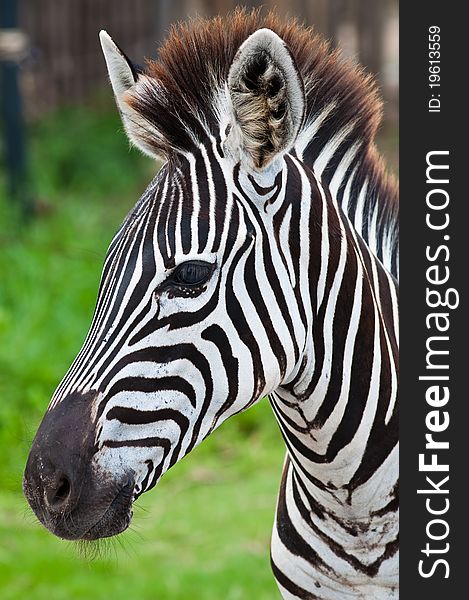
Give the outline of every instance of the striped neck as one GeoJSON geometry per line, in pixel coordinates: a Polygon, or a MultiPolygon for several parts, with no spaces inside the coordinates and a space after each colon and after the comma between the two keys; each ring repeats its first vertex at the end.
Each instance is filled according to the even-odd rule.
{"type": "Polygon", "coordinates": [[[372,138],[363,137],[363,132],[357,131],[352,121],[338,130],[331,129],[329,122],[330,114],[336,114],[334,107],[326,106],[302,133],[295,146],[295,155],[315,173],[323,187],[329,190],[333,201],[347,217],[354,229],[366,243],[371,251],[396,278],[398,277],[399,240],[398,205],[398,185],[394,177],[388,174],[372,138]]]}
{"type": "Polygon", "coordinates": [[[284,384],[271,395],[271,402],[287,446],[293,470],[311,496],[336,514],[353,514],[364,518],[393,501],[397,474],[387,463],[391,460],[397,466],[395,449],[397,442],[397,293],[395,280],[374,255],[337,204],[309,170],[302,179],[304,204],[302,212],[305,220],[307,213],[310,225],[309,256],[303,263],[309,282],[307,301],[311,305],[304,309],[308,322],[305,349],[295,371],[284,384]],[[375,493],[378,479],[381,491],[375,493]]]}

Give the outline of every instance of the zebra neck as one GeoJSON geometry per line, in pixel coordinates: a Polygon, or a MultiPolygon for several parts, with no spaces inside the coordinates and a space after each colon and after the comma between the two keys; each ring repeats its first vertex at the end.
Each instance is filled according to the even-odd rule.
{"type": "Polygon", "coordinates": [[[309,267],[311,318],[303,355],[295,373],[271,395],[271,403],[285,440],[294,473],[309,495],[336,515],[365,519],[382,510],[395,499],[397,471],[397,300],[395,280],[384,268],[328,195],[318,186],[322,198],[321,227],[322,236],[312,254],[309,267]]]}
{"type": "Polygon", "coordinates": [[[307,506],[315,513],[320,505],[329,514],[342,520],[366,523],[374,516],[380,519],[389,510],[397,510],[398,482],[398,445],[396,424],[392,422],[382,441],[382,447],[374,450],[374,456],[369,455],[369,438],[374,435],[365,410],[359,426],[353,431],[343,423],[352,412],[356,398],[348,397],[342,420],[337,424],[338,419],[334,414],[322,427],[316,428],[315,422],[308,417],[311,406],[318,403],[316,397],[299,403],[281,387],[268,396],[286,445],[290,474],[308,501],[307,506]],[[336,427],[335,433],[331,433],[332,426],[336,427]]]}
{"type": "Polygon", "coordinates": [[[374,254],[394,276],[398,276],[399,237],[398,206],[398,185],[394,177],[388,174],[372,138],[358,134],[352,121],[337,130],[330,130],[331,126],[328,119],[330,109],[326,107],[303,134],[308,141],[300,142],[296,148],[296,156],[315,173],[324,188],[328,189],[334,201],[347,217],[352,225],[374,254]]]}

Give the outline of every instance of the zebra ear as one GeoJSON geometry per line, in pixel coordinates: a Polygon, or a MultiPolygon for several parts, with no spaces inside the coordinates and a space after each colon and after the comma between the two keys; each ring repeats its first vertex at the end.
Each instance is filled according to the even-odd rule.
{"type": "Polygon", "coordinates": [[[151,137],[150,125],[126,102],[129,92],[135,88],[138,80],[142,73],[142,69],[130,61],[123,51],[118,47],[106,31],[101,30],[99,36],[112,87],[124,127],[130,142],[146,154],[152,157],[157,157],[151,145],[148,141],[151,137]]]}
{"type": "Polygon", "coordinates": [[[263,28],[253,33],[240,47],[229,70],[228,81],[228,89],[232,107],[231,126],[226,142],[234,156],[247,163],[247,166],[259,170],[264,169],[280,153],[287,151],[294,143],[303,120],[305,105],[305,95],[303,82],[290,52],[283,40],[271,30],[263,28]]]}

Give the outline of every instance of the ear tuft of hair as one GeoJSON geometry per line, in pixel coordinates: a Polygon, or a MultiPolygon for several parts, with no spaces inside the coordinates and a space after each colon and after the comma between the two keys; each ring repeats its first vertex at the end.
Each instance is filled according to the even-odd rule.
{"type": "Polygon", "coordinates": [[[242,152],[255,169],[265,168],[275,155],[288,149],[294,142],[303,120],[305,100],[304,86],[291,54],[282,39],[271,30],[263,28],[252,34],[241,46],[229,71],[228,84],[235,124],[238,130],[234,130],[228,143],[235,147],[234,138],[241,147],[242,152]]]}

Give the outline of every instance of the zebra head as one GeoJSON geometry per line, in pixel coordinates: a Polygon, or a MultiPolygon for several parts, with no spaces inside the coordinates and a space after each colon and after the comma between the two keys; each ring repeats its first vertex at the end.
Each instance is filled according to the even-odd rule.
{"type": "Polygon", "coordinates": [[[94,539],[117,534],[129,525],[133,500],[156,484],[162,474],[230,416],[245,409],[294,376],[301,363],[306,334],[305,309],[299,299],[305,283],[300,266],[309,259],[301,254],[301,164],[291,152],[303,121],[305,99],[303,82],[286,43],[270,29],[254,30],[236,43],[219,47],[230,56],[226,66],[214,59],[210,65],[198,61],[197,49],[180,53],[179,62],[163,54],[159,62],[150,63],[145,71],[133,65],[104,31],[100,37],[114,93],[129,140],[147,154],[165,158],[164,165],[115,235],[106,257],[94,317],[84,345],[55,393],[34,440],[24,475],[24,491],[39,520],[56,535],[68,539],[94,539]]]}

